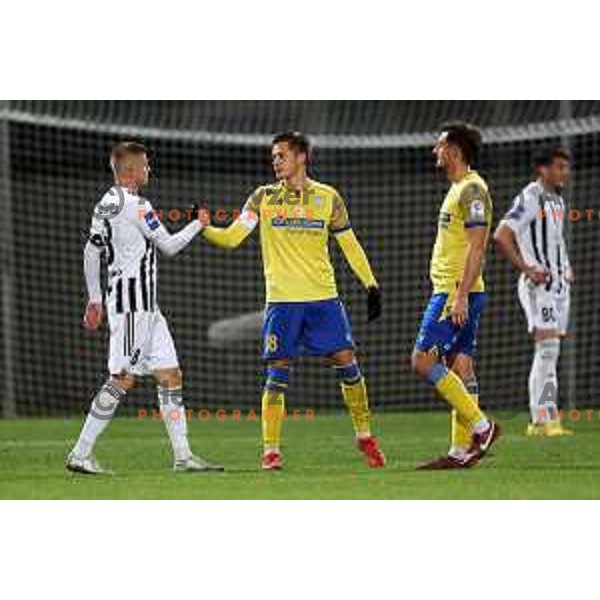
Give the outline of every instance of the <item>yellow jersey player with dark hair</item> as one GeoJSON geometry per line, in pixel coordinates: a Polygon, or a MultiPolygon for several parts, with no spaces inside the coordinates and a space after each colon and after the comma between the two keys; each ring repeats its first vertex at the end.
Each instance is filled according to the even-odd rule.
{"type": "Polygon", "coordinates": [[[262,401],[263,447],[262,469],[269,470],[282,468],[281,431],[284,409],[284,395],[289,382],[291,362],[301,353],[324,357],[337,374],[344,400],[349,410],[354,428],[357,447],[363,452],[370,467],[379,468],[385,466],[385,457],[371,433],[369,404],[365,382],[356,359],[350,323],[344,307],[338,296],[333,266],[329,254],[328,244],[331,234],[336,239],[352,269],[367,291],[369,321],[376,319],[381,313],[381,298],[379,288],[364,251],[352,230],[344,201],[334,188],[309,178],[307,171],[310,159],[310,146],[306,137],[296,132],[286,132],[275,137],[272,144],[272,161],[277,182],[259,187],[247,201],[239,217],[227,228],[204,227],[203,236],[209,243],[226,248],[235,248],[244,241],[259,223],[266,289],[266,306],[263,330],[264,348],[263,356],[267,365],[266,381],[262,401]]]}
{"type": "Polygon", "coordinates": [[[487,418],[478,405],[479,392],[473,362],[480,319],[486,300],[482,269],[492,221],[492,201],[486,183],[473,167],[477,160],[482,136],[474,126],[457,121],[443,126],[434,148],[437,167],[443,170],[451,185],[439,212],[438,231],[431,260],[430,275],[433,287],[433,293],[424,314],[412,357],[413,370],[431,383],[452,408],[451,448],[447,455],[421,465],[425,469],[450,469],[471,467],[483,457],[500,434],[499,426],[487,418]]]}

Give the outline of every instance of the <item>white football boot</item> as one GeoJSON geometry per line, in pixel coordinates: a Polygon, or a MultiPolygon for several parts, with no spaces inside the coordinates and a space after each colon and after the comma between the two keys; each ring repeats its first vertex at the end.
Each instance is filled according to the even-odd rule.
{"type": "Polygon", "coordinates": [[[188,458],[175,461],[173,469],[176,472],[197,472],[220,471],[224,471],[224,466],[216,464],[191,454],[188,458]]]}
{"type": "Polygon", "coordinates": [[[110,474],[110,472],[102,468],[95,457],[92,455],[85,457],[78,456],[71,452],[68,456],[65,465],[66,469],[72,472],[76,473],[89,475],[110,474]]]}

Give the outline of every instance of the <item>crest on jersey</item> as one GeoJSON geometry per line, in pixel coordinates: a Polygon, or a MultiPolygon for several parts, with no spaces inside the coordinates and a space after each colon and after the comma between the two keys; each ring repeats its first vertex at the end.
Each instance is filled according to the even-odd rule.
{"type": "Polygon", "coordinates": [[[321,208],[323,204],[323,197],[319,196],[315,196],[313,199],[314,204],[319,208],[321,208]]]}
{"type": "Polygon", "coordinates": [[[471,219],[478,221],[485,221],[485,208],[484,203],[480,200],[476,200],[471,203],[470,208],[470,215],[471,219]]]}

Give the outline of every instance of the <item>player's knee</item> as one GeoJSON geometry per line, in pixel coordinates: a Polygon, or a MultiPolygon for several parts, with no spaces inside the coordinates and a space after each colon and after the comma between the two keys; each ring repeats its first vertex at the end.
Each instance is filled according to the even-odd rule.
{"type": "Polygon", "coordinates": [[[558,360],[560,353],[560,342],[559,338],[548,338],[536,343],[536,353],[540,358],[542,360],[546,362],[555,362],[558,360]]]}
{"type": "Polygon", "coordinates": [[[562,334],[557,330],[552,330],[534,329],[533,340],[536,345],[537,344],[543,342],[547,340],[555,339],[560,340],[562,334]]]}
{"type": "Polygon", "coordinates": [[[92,402],[90,413],[97,418],[102,419],[110,419],[115,413],[122,399],[126,396],[128,388],[124,388],[113,375],[98,391],[92,402]]]}
{"type": "Polygon", "coordinates": [[[274,367],[286,368],[289,370],[291,365],[289,359],[283,358],[282,359],[270,360],[267,364],[267,368],[274,367]]]}
{"type": "Polygon", "coordinates": [[[182,387],[183,383],[183,378],[182,371],[177,367],[174,368],[162,369],[154,373],[154,377],[156,382],[159,387],[164,387],[170,389],[174,389],[182,387]]]}
{"type": "Polygon", "coordinates": [[[342,366],[349,365],[354,362],[356,362],[356,357],[354,351],[351,349],[345,349],[328,356],[326,359],[326,363],[330,366],[342,366]]]}
{"type": "Polygon", "coordinates": [[[117,384],[122,390],[127,391],[131,390],[135,387],[137,382],[135,376],[128,373],[122,373],[118,374],[113,374],[111,377],[111,381],[117,384]]]}
{"type": "Polygon", "coordinates": [[[360,382],[362,378],[362,374],[359,366],[354,356],[347,364],[333,364],[332,367],[339,382],[345,385],[354,385],[360,382]]]}
{"type": "Polygon", "coordinates": [[[466,382],[475,379],[475,374],[473,368],[473,362],[471,357],[462,354],[458,354],[450,362],[450,369],[459,376],[463,382],[466,382]]]}
{"type": "Polygon", "coordinates": [[[281,360],[276,361],[272,361],[267,365],[266,374],[265,388],[271,392],[282,393],[286,390],[289,384],[290,370],[290,366],[289,361],[281,360]]]}
{"type": "Polygon", "coordinates": [[[414,350],[411,356],[411,367],[414,373],[422,376],[426,376],[435,362],[436,362],[430,353],[426,353],[418,350],[414,350]]]}
{"type": "Polygon", "coordinates": [[[448,368],[444,363],[438,359],[438,354],[432,351],[427,353],[417,350],[415,350],[412,355],[411,360],[413,371],[429,382],[432,386],[437,387],[438,383],[448,374],[448,368]]]}
{"type": "Polygon", "coordinates": [[[417,351],[413,351],[411,355],[411,360],[410,362],[413,373],[420,374],[420,355],[417,351]]]}
{"type": "Polygon", "coordinates": [[[181,388],[183,385],[183,375],[181,369],[178,368],[173,370],[172,374],[170,376],[170,388],[181,388]]]}

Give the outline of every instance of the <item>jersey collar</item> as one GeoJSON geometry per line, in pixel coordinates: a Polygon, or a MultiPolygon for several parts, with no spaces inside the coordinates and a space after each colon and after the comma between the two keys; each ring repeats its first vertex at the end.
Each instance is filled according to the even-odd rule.
{"type": "Polygon", "coordinates": [[[295,190],[284,181],[280,181],[280,184],[283,190],[288,191],[293,191],[298,193],[302,193],[308,190],[312,187],[313,187],[315,182],[311,179],[307,178],[305,187],[301,190],[295,190]]]}
{"type": "Polygon", "coordinates": [[[562,196],[561,191],[555,188],[549,189],[545,187],[540,179],[536,179],[535,183],[542,194],[553,197],[554,196],[562,196]]]}
{"type": "Polygon", "coordinates": [[[459,180],[455,183],[460,183],[469,177],[477,174],[477,171],[473,169],[468,169],[460,180],[459,180]]]}
{"type": "Polygon", "coordinates": [[[138,195],[138,193],[139,193],[137,189],[131,188],[118,184],[114,184],[114,187],[120,188],[122,191],[128,194],[134,195],[138,195]]]}

